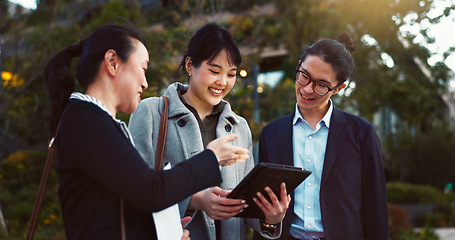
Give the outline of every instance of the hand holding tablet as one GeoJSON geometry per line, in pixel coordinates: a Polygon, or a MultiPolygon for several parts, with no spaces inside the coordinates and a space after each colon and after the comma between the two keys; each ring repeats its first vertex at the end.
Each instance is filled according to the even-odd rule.
{"type": "Polygon", "coordinates": [[[263,211],[254,203],[253,198],[257,198],[256,192],[260,192],[269,202],[270,200],[268,193],[263,189],[267,186],[273,191],[280,201],[280,184],[285,181],[287,193],[290,193],[312,173],[310,172],[298,167],[267,163],[258,163],[250,172],[232,191],[226,198],[244,199],[248,205],[248,207],[244,209],[244,211],[234,216],[236,217],[255,218],[263,218],[263,211]]]}

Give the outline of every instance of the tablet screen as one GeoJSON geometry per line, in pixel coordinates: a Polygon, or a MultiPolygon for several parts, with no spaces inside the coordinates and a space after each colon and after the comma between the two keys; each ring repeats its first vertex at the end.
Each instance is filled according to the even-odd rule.
{"type": "Polygon", "coordinates": [[[241,199],[245,200],[248,206],[244,211],[234,217],[261,218],[263,214],[260,209],[252,199],[256,197],[256,193],[260,191],[266,199],[270,201],[270,199],[264,188],[268,185],[273,191],[279,200],[280,198],[280,184],[285,181],[286,185],[287,193],[290,193],[312,173],[310,172],[298,167],[267,163],[258,163],[248,174],[232,191],[227,197],[230,198],[241,199]]]}

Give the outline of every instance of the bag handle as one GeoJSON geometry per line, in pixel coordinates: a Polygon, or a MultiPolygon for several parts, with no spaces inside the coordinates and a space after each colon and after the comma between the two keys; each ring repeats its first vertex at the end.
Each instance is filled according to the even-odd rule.
{"type": "MultiPolygon", "coordinates": [[[[155,168],[156,170],[160,170],[161,168],[164,151],[165,141],[167,133],[168,108],[169,103],[169,99],[165,96],[163,96],[164,102],[164,109],[161,116],[159,133],[158,142],[155,161],[155,168]]],[[[120,203],[121,223],[120,221],[121,227],[121,234],[122,240],[126,240],[126,233],[124,219],[124,207],[123,198],[120,198],[120,203]]]]}
{"type": "Polygon", "coordinates": [[[122,240],[126,240],[126,232],[125,228],[124,213],[124,208],[123,197],[120,197],[120,218],[121,234],[121,238],[122,240]]]}
{"type": "Polygon", "coordinates": [[[55,139],[57,138],[60,126],[60,122],[59,122],[56,129],[54,137],[49,141],[48,149],[49,149],[42,176],[34,206],[31,217],[26,236],[26,240],[32,240],[36,229],[37,222],[42,201],[45,190],[46,185],[51,167],[54,153],[55,149],[55,139]]]}
{"type": "Polygon", "coordinates": [[[156,153],[155,162],[155,170],[159,170],[161,169],[164,152],[164,149],[167,132],[168,112],[169,99],[165,96],[162,96],[164,100],[164,107],[163,111],[161,115],[160,125],[159,134],[156,153]]]}

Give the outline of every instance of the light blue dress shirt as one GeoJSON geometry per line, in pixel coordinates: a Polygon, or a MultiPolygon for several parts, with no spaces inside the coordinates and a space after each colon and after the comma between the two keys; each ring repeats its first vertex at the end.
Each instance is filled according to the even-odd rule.
{"type": "Polygon", "coordinates": [[[304,120],[300,113],[296,103],[295,115],[293,121],[293,148],[294,166],[301,167],[312,172],[305,181],[296,188],[294,192],[294,209],[295,217],[292,222],[290,232],[295,238],[304,238],[308,239],[324,237],[324,231],[321,218],[321,212],[319,198],[321,180],[327,141],[330,124],[330,120],[333,110],[332,102],[329,100],[330,107],[323,118],[317,124],[315,130],[304,120]]]}

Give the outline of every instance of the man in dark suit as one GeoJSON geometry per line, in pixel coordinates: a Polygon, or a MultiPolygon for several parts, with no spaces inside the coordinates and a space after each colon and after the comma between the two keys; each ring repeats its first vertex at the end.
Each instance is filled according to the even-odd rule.
{"type": "MultiPolygon", "coordinates": [[[[296,70],[296,107],[293,113],[276,120],[264,127],[261,134],[259,149],[259,161],[298,166],[313,172],[292,194],[292,200],[282,224],[283,231],[280,239],[325,239],[329,240],[366,239],[388,240],[388,225],[387,202],[383,164],[380,144],[373,126],[365,120],[342,111],[333,104],[330,97],[346,87],[344,83],[353,72],[354,62],[351,54],[354,49],[352,39],[343,33],[337,40],[323,39],[306,49],[300,60],[296,70]]],[[[261,239],[259,235],[255,235],[253,239],[261,239]]]]}

